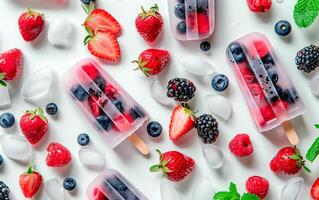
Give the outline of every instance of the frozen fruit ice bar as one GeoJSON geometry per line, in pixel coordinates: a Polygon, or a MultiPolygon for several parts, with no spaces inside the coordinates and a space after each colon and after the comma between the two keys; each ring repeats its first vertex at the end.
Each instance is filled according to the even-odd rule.
{"type": "Polygon", "coordinates": [[[128,181],[125,177],[115,170],[110,169],[101,174],[92,181],[88,187],[87,191],[87,195],[88,199],[93,200],[148,200],[141,192],[128,181]]]}
{"type": "Polygon", "coordinates": [[[170,24],[171,30],[175,36],[179,40],[197,40],[204,39],[210,36],[214,30],[215,20],[215,0],[168,0],[168,4],[170,24]]]}
{"type": "Polygon", "coordinates": [[[304,105],[296,89],[288,75],[277,59],[275,53],[266,37],[264,35],[257,33],[252,33],[234,41],[228,46],[227,51],[228,60],[231,65],[237,79],[238,84],[242,92],[258,129],[261,132],[267,131],[280,125],[284,122],[294,118],[300,115],[304,112],[304,105]]]}
{"type": "Polygon", "coordinates": [[[90,122],[105,139],[105,140],[110,148],[114,148],[124,140],[132,135],[137,129],[141,127],[148,118],[148,114],[121,86],[92,59],[84,59],[79,62],[69,69],[64,75],[62,79],[62,84],[67,94],[69,94],[80,109],[89,120],[90,122]]]}

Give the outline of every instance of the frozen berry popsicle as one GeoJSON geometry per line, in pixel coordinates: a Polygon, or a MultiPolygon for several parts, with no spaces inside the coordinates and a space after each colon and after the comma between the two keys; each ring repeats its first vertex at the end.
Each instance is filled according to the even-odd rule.
{"type": "Polygon", "coordinates": [[[289,141],[294,144],[298,142],[298,138],[288,121],[300,115],[304,112],[304,105],[296,89],[288,75],[277,59],[275,54],[268,40],[264,35],[257,33],[252,33],[234,41],[228,46],[227,51],[228,60],[231,65],[236,77],[241,90],[257,127],[260,132],[264,132],[272,129],[282,124],[286,131],[289,141]]]}
{"type": "Polygon", "coordinates": [[[93,200],[148,200],[141,192],[128,181],[125,177],[115,170],[110,169],[101,174],[92,181],[88,187],[87,191],[87,195],[88,199],[93,200]]]}
{"type": "Polygon", "coordinates": [[[171,30],[175,36],[179,40],[197,40],[204,39],[210,36],[214,30],[215,20],[215,0],[168,0],[168,4],[170,23],[171,30]]]}
{"type": "Polygon", "coordinates": [[[144,123],[148,118],[148,114],[121,86],[92,59],[84,59],[76,64],[65,73],[62,79],[62,84],[67,94],[69,94],[90,122],[105,139],[106,142],[109,147],[114,148],[128,137],[143,154],[148,154],[149,152],[148,146],[136,135],[134,134],[144,123]]]}

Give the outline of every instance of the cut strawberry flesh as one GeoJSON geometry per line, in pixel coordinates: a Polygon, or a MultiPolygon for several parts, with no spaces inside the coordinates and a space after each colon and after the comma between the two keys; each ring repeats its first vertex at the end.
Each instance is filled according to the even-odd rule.
{"type": "Polygon", "coordinates": [[[110,200],[103,194],[105,193],[101,192],[101,190],[97,188],[94,188],[93,194],[93,198],[95,198],[92,200],[110,200]]]}

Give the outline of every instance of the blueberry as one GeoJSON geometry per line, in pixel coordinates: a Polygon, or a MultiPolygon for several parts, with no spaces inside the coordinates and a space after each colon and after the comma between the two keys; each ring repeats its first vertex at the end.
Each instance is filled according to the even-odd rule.
{"type": "Polygon", "coordinates": [[[9,128],[13,126],[15,122],[15,118],[14,115],[13,115],[10,113],[4,113],[0,115],[0,126],[4,128],[9,128]]]}
{"type": "Polygon", "coordinates": [[[94,82],[103,92],[106,86],[106,82],[104,78],[99,76],[96,78],[95,78],[94,82]]]}
{"type": "Polygon", "coordinates": [[[90,140],[90,138],[88,134],[84,133],[83,133],[79,135],[78,134],[77,140],[78,144],[82,146],[85,146],[89,144],[90,140]]]}
{"type": "Polygon", "coordinates": [[[261,59],[266,69],[268,69],[272,67],[275,67],[275,62],[271,55],[269,54],[268,54],[262,58],[261,59]]]}
{"type": "Polygon", "coordinates": [[[291,25],[288,21],[284,20],[280,20],[280,21],[276,23],[274,29],[277,34],[281,36],[287,36],[291,31],[291,25]]]}
{"type": "Polygon", "coordinates": [[[145,113],[141,110],[139,106],[135,106],[134,108],[131,108],[129,112],[132,117],[133,117],[133,119],[143,118],[145,115],[145,113]]]}
{"type": "Polygon", "coordinates": [[[222,74],[219,74],[214,76],[211,82],[211,84],[214,90],[219,91],[223,91],[227,88],[229,84],[229,80],[228,80],[227,76],[226,76],[222,74]]]}
{"type": "Polygon", "coordinates": [[[0,166],[2,166],[3,162],[3,158],[0,154],[0,166]]]}
{"type": "Polygon", "coordinates": [[[105,114],[98,116],[96,119],[96,120],[101,127],[102,128],[106,131],[108,131],[112,126],[112,120],[106,115],[105,114]]]}
{"type": "Polygon", "coordinates": [[[183,3],[178,3],[175,7],[174,12],[176,17],[180,18],[181,19],[185,19],[185,4],[183,3]]]}
{"type": "Polygon", "coordinates": [[[56,104],[54,103],[49,103],[48,105],[47,103],[46,110],[47,114],[51,115],[55,115],[58,111],[58,108],[56,104]]]}
{"type": "Polygon", "coordinates": [[[270,78],[274,85],[275,84],[278,82],[279,77],[277,73],[277,71],[275,67],[271,67],[273,68],[269,68],[268,67],[267,72],[270,78]]]}
{"type": "Polygon", "coordinates": [[[76,98],[80,101],[83,101],[87,99],[88,98],[88,94],[85,90],[80,84],[78,84],[74,85],[71,89],[71,91],[76,98]]]}
{"type": "Polygon", "coordinates": [[[204,42],[201,42],[200,47],[201,50],[207,52],[205,51],[209,51],[211,47],[211,46],[210,42],[206,41],[202,41],[204,42]]]}
{"type": "Polygon", "coordinates": [[[162,127],[160,123],[155,121],[150,122],[147,126],[147,130],[148,134],[152,137],[157,137],[161,135],[162,131],[162,127]]]}
{"type": "Polygon", "coordinates": [[[106,182],[112,186],[124,199],[131,200],[138,200],[138,199],[132,191],[126,185],[126,184],[121,181],[118,177],[114,176],[114,177],[106,179],[106,182]]]}
{"type": "Polygon", "coordinates": [[[230,52],[233,56],[235,61],[238,63],[240,63],[246,60],[246,57],[243,49],[239,43],[238,42],[235,42],[231,43],[228,47],[228,48],[230,52]]]}
{"type": "Polygon", "coordinates": [[[118,99],[114,99],[113,101],[112,99],[112,103],[122,114],[124,111],[123,103],[119,100],[118,99]]]}
{"type": "Polygon", "coordinates": [[[297,101],[299,97],[298,98],[298,94],[294,89],[290,90],[288,89],[286,90],[288,97],[288,103],[293,104],[297,102],[295,101],[297,101]]]}
{"type": "Polygon", "coordinates": [[[185,3],[185,0],[178,0],[179,3],[185,3]]]}
{"type": "Polygon", "coordinates": [[[75,189],[76,185],[76,180],[72,177],[68,177],[66,178],[65,178],[63,182],[63,186],[65,189],[70,191],[71,190],[75,189]]]}
{"type": "Polygon", "coordinates": [[[81,0],[82,3],[88,5],[91,3],[89,2],[93,2],[94,4],[95,0],[81,0]]]}
{"type": "Polygon", "coordinates": [[[208,9],[208,0],[196,0],[197,11],[202,12],[208,9]]]}
{"type": "Polygon", "coordinates": [[[187,25],[186,27],[186,22],[184,21],[182,21],[178,23],[177,27],[177,31],[181,34],[185,34],[186,33],[187,25]]]}

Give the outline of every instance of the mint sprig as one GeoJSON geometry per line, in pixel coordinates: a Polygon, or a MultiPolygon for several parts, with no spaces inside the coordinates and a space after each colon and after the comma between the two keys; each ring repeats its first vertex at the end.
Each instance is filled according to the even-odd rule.
{"type": "Polygon", "coordinates": [[[296,23],[298,27],[303,28],[309,27],[315,20],[317,18],[319,10],[319,0],[298,0],[298,1],[294,8],[294,12],[293,14],[295,22],[296,23]]]}
{"type": "Polygon", "coordinates": [[[213,200],[261,200],[256,195],[248,193],[244,193],[242,196],[238,193],[236,184],[235,184],[231,182],[229,187],[229,191],[223,191],[215,193],[213,200]]]}
{"type": "Polygon", "coordinates": [[[308,150],[306,154],[306,157],[308,161],[313,162],[319,154],[319,136],[313,143],[309,149],[308,150]]]}

